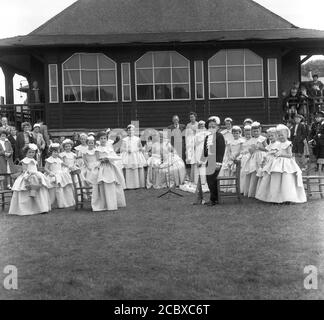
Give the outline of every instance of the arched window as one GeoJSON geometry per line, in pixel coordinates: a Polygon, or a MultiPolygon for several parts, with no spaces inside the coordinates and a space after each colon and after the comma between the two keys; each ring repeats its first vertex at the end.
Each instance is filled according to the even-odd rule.
{"type": "Polygon", "coordinates": [[[149,52],[145,54],[135,63],[136,75],[136,97],[138,101],[167,100],[190,100],[190,65],[188,60],[177,52],[171,51],[162,51],[160,52],[149,52]]]}
{"type": "Polygon", "coordinates": [[[112,102],[117,101],[117,70],[115,62],[103,54],[99,53],[78,53],[73,55],[66,61],[62,64],[63,74],[63,102],[112,102]]]}
{"type": "Polygon", "coordinates": [[[263,73],[263,58],[248,49],[235,49],[233,50],[222,50],[216,53],[209,61],[209,98],[212,99],[240,98],[261,98],[264,96],[263,73]]]}

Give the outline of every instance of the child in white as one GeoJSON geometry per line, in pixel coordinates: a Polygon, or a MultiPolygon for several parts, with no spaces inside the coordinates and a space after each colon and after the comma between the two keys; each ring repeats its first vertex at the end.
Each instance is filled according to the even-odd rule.
{"type": "Polygon", "coordinates": [[[150,156],[147,161],[148,167],[146,182],[146,186],[148,190],[149,189],[152,188],[157,189],[161,188],[160,169],[161,161],[161,151],[160,136],[158,132],[154,132],[156,133],[152,136],[152,142],[150,148],[149,154],[150,156]]]}
{"type": "Polygon", "coordinates": [[[244,173],[246,174],[244,190],[243,191],[245,196],[251,197],[255,197],[256,190],[259,178],[257,174],[263,162],[264,158],[266,154],[266,145],[267,147],[266,137],[261,135],[261,124],[258,122],[254,122],[252,125],[253,144],[249,150],[251,156],[247,161],[244,168],[244,173]]]}
{"type": "Polygon", "coordinates": [[[93,190],[91,203],[93,211],[99,211],[116,210],[121,207],[126,207],[126,202],[124,192],[125,186],[125,182],[121,168],[114,163],[120,159],[116,154],[111,145],[107,143],[107,136],[106,132],[99,133],[100,144],[96,150],[97,160],[100,162],[97,179],[93,185],[93,190]]]}
{"type": "MultiPolygon", "coordinates": [[[[241,128],[237,126],[233,126],[232,131],[233,136],[233,140],[230,140],[227,144],[226,148],[226,152],[224,156],[223,164],[221,169],[219,175],[220,176],[226,177],[235,176],[236,170],[236,166],[235,161],[239,159],[240,157],[242,148],[243,140],[241,137],[241,132],[242,134],[241,128]]],[[[233,187],[224,187],[223,186],[222,191],[227,192],[235,192],[235,188],[233,187]]],[[[228,184],[232,183],[229,180],[228,184]]],[[[222,184],[226,186],[226,183],[222,184]]]]}
{"type": "Polygon", "coordinates": [[[38,147],[34,144],[28,144],[25,148],[26,157],[21,161],[22,165],[23,171],[16,180],[12,188],[13,192],[13,196],[10,203],[9,214],[22,216],[27,215],[31,215],[50,212],[51,208],[51,203],[48,188],[48,182],[46,178],[37,168],[37,162],[34,158],[38,147]]]}
{"type": "Polygon", "coordinates": [[[87,184],[92,185],[97,181],[99,167],[100,163],[97,158],[96,152],[95,139],[93,136],[88,136],[87,141],[88,148],[83,154],[83,160],[85,168],[84,175],[85,180],[87,184]]]}
{"type": "Polygon", "coordinates": [[[141,139],[135,135],[135,126],[129,125],[127,129],[128,136],[122,140],[121,152],[122,162],[125,172],[126,189],[136,189],[145,187],[145,181],[144,168],[147,164],[143,152],[143,148],[141,143],[141,139]]]}
{"type": "Polygon", "coordinates": [[[252,137],[252,132],[251,134],[252,127],[249,125],[245,125],[244,128],[244,135],[241,152],[241,162],[240,183],[240,187],[241,193],[244,193],[244,187],[246,183],[246,177],[245,166],[251,155],[249,150],[254,143],[255,141],[252,137]]]}
{"type": "Polygon", "coordinates": [[[63,208],[67,208],[75,205],[73,186],[71,175],[65,170],[62,168],[65,166],[63,162],[59,157],[59,144],[54,143],[50,146],[49,151],[52,155],[45,161],[45,173],[48,178],[49,182],[49,191],[52,207],[63,208]]]}
{"type": "Polygon", "coordinates": [[[73,143],[72,140],[68,139],[66,139],[62,142],[62,146],[64,150],[60,155],[59,155],[68,169],[70,171],[74,171],[78,169],[76,155],[72,150],[73,143]]]}
{"type": "Polygon", "coordinates": [[[263,169],[263,175],[258,187],[256,198],[262,201],[274,203],[283,203],[287,202],[302,203],[307,201],[303,183],[302,174],[301,170],[293,158],[291,142],[287,139],[290,137],[290,129],[284,125],[277,126],[278,142],[279,140],[278,150],[274,155],[274,159],[268,162],[263,169]]]}

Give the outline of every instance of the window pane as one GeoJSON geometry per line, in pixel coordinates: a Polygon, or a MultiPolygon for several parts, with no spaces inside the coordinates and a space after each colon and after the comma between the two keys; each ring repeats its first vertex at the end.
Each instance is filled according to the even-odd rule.
{"type": "Polygon", "coordinates": [[[112,85],[116,84],[116,76],[115,71],[111,70],[102,70],[99,72],[100,80],[100,85],[112,85]]]}
{"type": "Polygon", "coordinates": [[[189,75],[188,68],[177,68],[172,70],[173,75],[173,83],[184,83],[189,82],[189,75]]]}
{"type": "Polygon", "coordinates": [[[97,69],[97,55],[95,54],[82,54],[81,57],[81,68],[84,69],[97,69]]]}
{"type": "Polygon", "coordinates": [[[189,63],[189,62],[186,58],[181,55],[177,53],[172,53],[172,66],[175,67],[188,67],[189,63]]]}
{"type": "Polygon", "coordinates": [[[195,70],[196,78],[196,82],[203,82],[203,62],[201,61],[196,61],[195,64],[195,70]]]}
{"type": "Polygon", "coordinates": [[[57,85],[57,78],[56,65],[51,65],[49,66],[50,80],[50,85],[57,85]]]}
{"type": "Polygon", "coordinates": [[[154,55],[154,67],[169,67],[171,66],[170,57],[170,53],[168,52],[155,52],[154,55]]]}
{"type": "Polygon", "coordinates": [[[81,98],[80,91],[80,87],[64,87],[64,101],[70,102],[73,101],[80,101],[80,96],[81,98]]]}
{"type": "Polygon", "coordinates": [[[82,100],[85,101],[97,101],[99,100],[98,95],[98,87],[92,87],[82,86],[82,100]]]}
{"type": "Polygon", "coordinates": [[[226,67],[213,67],[215,68],[210,68],[210,80],[211,82],[226,81],[226,67]]]}
{"type": "Polygon", "coordinates": [[[262,95],[262,83],[260,82],[254,82],[250,83],[246,83],[246,96],[249,97],[261,97],[262,95]]]}
{"type": "Polygon", "coordinates": [[[162,99],[171,99],[171,85],[156,85],[155,88],[155,99],[159,100],[162,99]]]}
{"type": "Polygon", "coordinates": [[[115,63],[110,59],[102,54],[101,53],[98,57],[99,63],[99,68],[102,69],[115,69],[116,67],[115,63]]]}
{"type": "Polygon", "coordinates": [[[203,99],[204,97],[204,93],[203,91],[204,89],[202,84],[196,84],[196,98],[199,99],[203,99]]]}
{"type": "Polygon", "coordinates": [[[243,66],[241,67],[228,67],[228,81],[243,81],[244,79],[244,68],[243,66]]]}
{"type": "Polygon", "coordinates": [[[146,83],[152,84],[153,82],[153,73],[152,69],[141,69],[137,70],[137,83],[140,84],[148,84],[146,83]]]}
{"type": "Polygon", "coordinates": [[[226,50],[222,50],[218,52],[210,59],[210,61],[209,62],[211,66],[218,66],[216,65],[225,66],[226,64],[226,50]]]}
{"type": "Polygon", "coordinates": [[[276,59],[268,59],[268,64],[269,68],[268,73],[269,71],[269,79],[272,80],[276,80],[276,59]]]}
{"type": "Polygon", "coordinates": [[[139,68],[143,68],[152,67],[152,53],[148,53],[144,55],[136,62],[136,67],[139,68]]]}
{"type": "Polygon", "coordinates": [[[277,83],[274,81],[270,81],[269,86],[269,96],[272,97],[277,97],[278,93],[277,92],[277,83]]]}
{"type": "Polygon", "coordinates": [[[262,59],[261,57],[257,55],[253,52],[249,50],[245,50],[245,64],[262,64],[262,59]]]}
{"type": "Polygon", "coordinates": [[[79,61],[79,55],[75,55],[73,56],[64,63],[64,69],[78,69],[80,68],[79,61]]]}
{"type": "Polygon", "coordinates": [[[51,90],[50,102],[55,103],[53,102],[58,102],[58,98],[57,87],[51,87],[50,91],[51,90]]]}
{"type": "Polygon", "coordinates": [[[129,101],[131,100],[131,96],[130,87],[129,85],[124,85],[123,88],[123,100],[125,101],[129,101]]]}
{"type": "Polygon", "coordinates": [[[184,85],[176,84],[178,85],[173,85],[173,99],[188,99],[190,98],[189,91],[189,85],[184,85]]]}
{"type": "Polygon", "coordinates": [[[64,71],[64,84],[67,85],[80,85],[80,71],[64,71]]]}
{"type": "Polygon", "coordinates": [[[228,97],[244,97],[244,83],[242,82],[240,83],[229,83],[228,86],[228,97]]]}
{"type": "Polygon", "coordinates": [[[262,67],[256,66],[247,66],[246,69],[246,80],[262,80],[262,67]]]}
{"type": "Polygon", "coordinates": [[[226,98],[226,84],[224,83],[213,83],[215,84],[210,84],[210,98],[226,98]]]}
{"type": "Polygon", "coordinates": [[[116,86],[101,86],[100,89],[100,100],[103,101],[116,101],[116,86]]]}
{"type": "Polygon", "coordinates": [[[97,71],[82,71],[82,84],[85,85],[98,85],[98,80],[97,71]]]}
{"type": "Polygon", "coordinates": [[[127,64],[122,64],[122,76],[123,74],[122,81],[123,79],[123,84],[130,84],[130,66],[127,62],[127,64]]]}
{"type": "Polygon", "coordinates": [[[243,65],[244,63],[244,50],[227,50],[227,64],[230,65],[243,65]]]}
{"type": "Polygon", "coordinates": [[[138,85],[137,88],[137,99],[140,100],[153,100],[153,85],[138,85]]]}
{"type": "Polygon", "coordinates": [[[155,69],[154,71],[155,79],[155,83],[171,83],[171,69],[155,69]]]}

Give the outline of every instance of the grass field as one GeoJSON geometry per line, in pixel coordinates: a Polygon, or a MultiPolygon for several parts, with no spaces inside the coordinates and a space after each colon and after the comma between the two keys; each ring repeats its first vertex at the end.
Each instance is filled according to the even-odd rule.
{"type": "Polygon", "coordinates": [[[127,208],[114,213],[93,213],[89,211],[57,210],[45,215],[26,217],[13,217],[0,212],[0,299],[284,299],[324,299],[323,261],[324,257],[324,201],[316,199],[301,205],[273,205],[245,199],[240,203],[233,201],[212,208],[191,206],[195,196],[186,193],[184,198],[170,196],[160,199],[156,198],[162,191],[126,191],[127,208]],[[3,268],[9,264],[18,266],[18,291],[8,291],[2,288],[3,268]],[[306,265],[318,266],[320,274],[318,290],[308,291],[303,288],[304,277],[303,270],[306,265]]]}

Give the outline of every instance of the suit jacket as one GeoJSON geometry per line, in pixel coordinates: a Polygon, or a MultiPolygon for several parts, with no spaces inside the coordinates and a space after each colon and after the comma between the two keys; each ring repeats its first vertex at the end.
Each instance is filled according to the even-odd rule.
{"type": "MultiPolygon", "coordinates": [[[[26,156],[23,153],[23,148],[25,147],[25,143],[24,132],[20,132],[17,134],[16,145],[16,149],[17,157],[20,161],[21,160],[26,156]]],[[[34,139],[31,132],[30,131],[29,138],[29,143],[35,143],[34,139]]]]}
{"type": "Polygon", "coordinates": [[[175,149],[177,153],[182,158],[184,162],[186,158],[186,151],[185,140],[185,136],[181,133],[186,129],[186,125],[182,124],[179,124],[179,128],[181,135],[176,135],[174,134],[176,129],[174,124],[170,125],[167,129],[171,130],[171,134],[170,138],[171,144],[175,149]],[[175,136],[177,139],[177,143],[175,143],[175,136]],[[181,140],[181,144],[180,142],[181,140]]]}
{"type": "Polygon", "coordinates": [[[304,125],[300,123],[298,126],[297,131],[295,136],[295,129],[297,125],[297,124],[294,125],[291,130],[292,152],[294,153],[301,154],[305,153],[304,152],[304,140],[306,139],[307,135],[307,131],[305,125],[304,125]]]}
{"type": "Polygon", "coordinates": [[[12,150],[13,148],[13,159],[15,162],[17,154],[16,153],[16,140],[13,136],[9,135],[8,134],[8,139],[11,144],[12,150]]]}
{"type": "Polygon", "coordinates": [[[207,142],[208,142],[209,136],[206,137],[204,143],[204,158],[207,158],[207,175],[211,175],[212,174],[217,170],[218,170],[216,167],[216,163],[222,163],[224,158],[225,150],[226,145],[224,137],[220,132],[221,131],[217,131],[213,136],[213,146],[209,149],[211,149],[209,152],[207,142]]]}
{"type": "Polygon", "coordinates": [[[44,101],[44,97],[43,90],[40,89],[38,90],[39,96],[40,101],[38,102],[36,102],[35,94],[35,90],[31,89],[30,89],[28,93],[28,103],[43,103],[44,101]]]}

